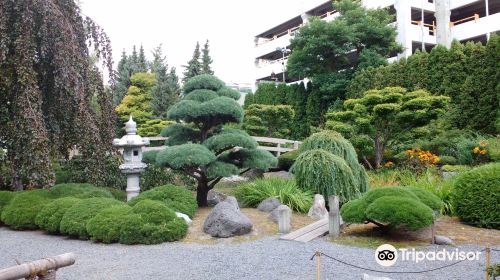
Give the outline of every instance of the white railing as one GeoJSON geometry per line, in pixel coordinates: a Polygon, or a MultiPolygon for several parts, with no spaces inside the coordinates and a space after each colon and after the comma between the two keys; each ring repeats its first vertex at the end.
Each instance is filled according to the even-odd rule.
{"type": "MultiPolygon", "coordinates": [[[[295,150],[297,150],[302,142],[293,140],[265,137],[261,137],[251,136],[259,143],[266,143],[267,145],[259,145],[258,148],[264,150],[270,151],[271,152],[276,153],[276,156],[279,156],[283,153],[295,150]],[[272,144],[272,146],[268,145],[272,144]]],[[[161,145],[163,146],[148,147],[144,147],[142,151],[151,151],[162,150],[167,146],[161,145]]],[[[149,137],[150,142],[160,141],[164,141],[168,138],[164,137],[149,137]]]]}

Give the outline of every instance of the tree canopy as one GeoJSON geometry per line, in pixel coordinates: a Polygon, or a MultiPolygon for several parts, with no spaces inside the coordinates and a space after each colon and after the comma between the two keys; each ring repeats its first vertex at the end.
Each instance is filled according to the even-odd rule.
{"type": "Polygon", "coordinates": [[[263,136],[281,138],[287,138],[290,134],[291,130],[289,128],[289,121],[293,119],[294,115],[294,111],[290,105],[274,105],[252,104],[245,111],[245,117],[243,127],[245,130],[254,136],[263,136]]]}
{"type": "Polygon", "coordinates": [[[266,151],[257,149],[257,142],[245,132],[241,130],[226,128],[222,125],[230,123],[241,123],[243,119],[243,108],[236,102],[240,94],[228,96],[223,82],[211,75],[200,75],[190,79],[184,86],[184,98],[168,110],[168,119],[177,120],[176,124],[171,125],[162,131],[162,135],[168,137],[167,144],[170,146],[156,155],[156,164],[161,166],[180,170],[197,180],[197,201],[199,206],[207,206],[207,194],[223,177],[238,174],[252,168],[266,169],[277,164],[276,158],[266,151]]]}
{"type": "Polygon", "coordinates": [[[201,57],[202,65],[202,74],[206,74],[213,75],[214,73],[215,72],[211,69],[211,65],[213,61],[209,53],[209,41],[207,40],[202,51],[202,59],[201,57]]]}
{"type": "Polygon", "coordinates": [[[202,65],[200,61],[200,55],[201,57],[199,41],[198,43],[197,41],[193,54],[192,58],[188,61],[187,65],[183,66],[186,69],[183,73],[183,82],[187,82],[189,79],[198,75],[202,74],[202,65]]]}
{"type": "Polygon", "coordinates": [[[83,17],[74,1],[64,0],[60,1],[50,0],[43,1],[27,0],[25,1],[2,1],[0,8],[0,88],[0,128],[0,145],[7,150],[7,157],[11,165],[12,186],[19,191],[23,186],[38,187],[48,187],[54,183],[54,175],[51,165],[51,154],[67,157],[72,146],[76,145],[86,161],[90,179],[103,176],[102,160],[111,149],[114,119],[110,95],[104,90],[101,75],[93,63],[100,57],[112,77],[112,57],[109,39],[100,27],[87,17],[83,17]],[[91,107],[92,99],[97,101],[98,107],[91,107]]]}

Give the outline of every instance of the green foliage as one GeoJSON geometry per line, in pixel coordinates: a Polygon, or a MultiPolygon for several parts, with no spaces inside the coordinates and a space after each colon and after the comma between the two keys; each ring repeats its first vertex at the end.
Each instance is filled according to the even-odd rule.
{"type": "Polygon", "coordinates": [[[484,165],[458,175],[455,180],[452,194],[452,198],[456,213],[462,221],[481,227],[500,229],[500,165],[499,163],[491,163],[493,164],[484,165]]]}
{"type": "Polygon", "coordinates": [[[365,91],[372,89],[381,89],[385,87],[396,86],[403,87],[413,90],[424,88],[437,95],[445,95],[451,98],[451,104],[450,109],[446,111],[445,118],[448,124],[455,128],[464,129],[471,129],[491,134],[498,133],[499,129],[496,125],[499,114],[499,98],[497,94],[499,86],[498,78],[500,74],[499,62],[500,36],[493,34],[485,47],[479,43],[469,42],[465,44],[454,42],[449,50],[442,46],[434,47],[430,53],[418,52],[406,59],[402,59],[387,66],[364,69],[357,72],[351,81],[347,91],[347,98],[360,98],[365,91]]]}
{"type": "Polygon", "coordinates": [[[8,205],[10,201],[14,198],[15,194],[14,192],[6,191],[0,191],[0,218],[4,208],[8,205]]]}
{"type": "MultiPolygon", "coordinates": [[[[332,112],[327,115],[327,127],[331,129],[336,129],[341,122],[348,126],[353,133],[345,136],[362,135],[373,143],[373,149],[374,155],[362,154],[363,157],[372,156],[375,158],[375,167],[379,169],[384,158],[384,152],[386,147],[397,135],[409,130],[414,130],[429,124],[431,120],[437,119],[444,111],[449,98],[445,96],[432,96],[428,92],[421,90],[411,92],[407,92],[406,89],[398,87],[388,87],[381,90],[368,90],[361,98],[353,99],[349,99],[344,102],[344,110],[339,112],[332,112]]],[[[367,151],[364,146],[356,147],[360,151],[367,151]]]]}
{"type": "Polygon", "coordinates": [[[211,69],[211,65],[213,61],[209,53],[209,41],[207,40],[202,51],[201,63],[201,73],[204,74],[213,75],[214,73],[215,72],[211,69]]]}
{"type": "Polygon", "coordinates": [[[168,125],[174,124],[174,122],[160,119],[149,119],[151,120],[147,120],[142,124],[138,125],[137,132],[137,134],[145,137],[150,136],[158,136],[164,128],[170,126],[168,125]]]}
{"type": "Polygon", "coordinates": [[[165,185],[163,186],[157,187],[147,191],[141,192],[139,196],[136,197],[129,202],[129,205],[134,206],[139,202],[145,200],[153,200],[161,202],[169,208],[175,211],[183,213],[189,216],[189,217],[193,217],[195,213],[197,208],[196,201],[191,192],[185,188],[172,185],[165,185]]]}
{"type": "Polygon", "coordinates": [[[224,129],[223,131],[209,138],[203,142],[203,145],[207,147],[210,150],[219,153],[235,147],[239,147],[247,149],[254,149],[258,146],[257,142],[244,131],[236,129],[224,129]]]}
{"type": "Polygon", "coordinates": [[[424,190],[416,188],[394,187],[384,187],[371,190],[364,194],[361,198],[350,201],[342,206],[341,210],[341,214],[344,220],[349,223],[355,223],[372,222],[380,226],[393,228],[401,226],[405,226],[411,230],[416,230],[431,225],[433,220],[433,207],[435,210],[440,208],[441,201],[436,197],[430,193],[424,190]]]}
{"type": "Polygon", "coordinates": [[[41,190],[26,191],[18,193],[11,199],[10,203],[5,206],[1,214],[1,218],[2,222],[14,229],[21,230],[38,228],[35,222],[36,217],[43,207],[51,201],[50,194],[46,189],[41,190]]]}
{"type": "Polygon", "coordinates": [[[495,162],[500,162],[500,137],[498,136],[496,137],[494,137],[487,139],[487,144],[488,142],[487,148],[489,152],[490,159],[495,162]]]}
{"type": "Polygon", "coordinates": [[[81,239],[88,239],[89,235],[86,229],[86,225],[89,220],[94,217],[102,210],[110,207],[114,205],[124,204],[123,203],[111,198],[102,198],[93,198],[83,199],[74,205],[66,211],[60,223],[60,232],[64,234],[77,237],[81,239]]]}
{"type": "Polygon", "coordinates": [[[217,93],[219,96],[223,96],[231,98],[235,100],[239,100],[241,97],[241,93],[236,90],[232,89],[228,87],[223,87],[217,91],[217,93]]]}
{"type": "Polygon", "coordinates": [[[239,185],[236,189],[234,194],[243,205],[250,207],[255,207],[264,200],[270,197],[275,197],[283,204],[289,206],[292,210],[303,213],[306,213],[312,205],[312,200],[313,194],[309,191],[298,188],[294,180],[288,180],[280,178],[268,178],[266,179],[258,179],[252,182],[239,185]]]}
{"type": "Polygon", "coordinates": [[[74,205],[78,203],[81,199],[73,197],[65,197],[56,199],[49,203],[45,205],[37,215],[35,221],[36,225],[42,229],[52,234],[59,233],[60,223],[66,211],[74,205]]]}
{"type": "Polygon", "coordinates": [[[300,153],[300,151],[299,150],[295,150],[293,151],[287,152],[283,154],[278,157],[278,167],[279,169],[288,171],[294,163],[299,155],[300,153]]]}
{"type": "Polygon", "coordinates": [[[183,66],[186,69],[183,73],[183,82],[185,83],[189,81],[190,79],[199,75],[202,74],[202,66],[200,62],[200,49],[199,42],[197,42],[196,45],[192,58],[188,61],[187,65],[183,66]]]}
{"type": "Polygon", "coordinates": [[[332,195],[337,195],[342,203],[356,198],[360,195],[360,190],[354,175],[351,169],[344,159],[329,152],[321,149],[315,149],[306,151],[300,154],[293,165],[291,171],[295,174],[298,186],[302,189],[312,191],[321,194],[326,198],[332,195]]]}
{"type": "Polygon", "coordinates": [[[151,107],[155,116],[162,119],[166,118],[166,113],[169,107],[179,100],[180,91],[181,91],[175,67],[172,67],[168,72],[168,66],[163,55],[163,54],[161,45],[153,50],[153,61],[151,64],[151,72],[154,73],[157,83],[152,89],[151,93],[152,97],[151,103],[151,107]]]}
{"type": "Polygon", "coordinates": [[[94,217],[90,219],[86,225],[86,229],[92,240],[100,241],[105,243],[109,243],[118,242],[120,239],[120,235],[122,226],[127,220],[128,216],[132,209],[129,205],[123,204],[121,205],[115,205],[111,207],[105,209],[101,211],[94,217]]]}
{"type": "Polygon", "coordinates": [[[263,136],[279,138],[286,138],[290,133],[289,122],[294,116],[294,112],[291,106],[287,105],[269,105],[255,104],[249,106],[245,111],[245,119],[242,127],[251,134],[255,136],[263,136]]]}
{"type": "Polygon", "coordinates": [[[215,91],[216,92],[224,87],[224,82],[219,79],[216,77],[211,75],[203,74],[204,75],[199,75],[185,83],[183,87],[183,90],[185,94],[189,93],[197,89],[202,89],[215,91]]]}
{"type": "Polygon", "coordinates": [[[170,167],[176,169],[182,169],[202,165],[207,165],[212,162],[216,160],[214,153],[204,146],[199,144],[184,144],[170,147],[159,152],[157,156],[157,163],[159,166],[170,167]]]}
{"type": "Polygon", "coordinates": [[[362,165],[358,161],[356,152],[352,144],[338,133],[330,131],[320,131],[322,132],[315,133],[305,139],[300,147],[300,151],[303,152],[308,150],[321,149],[325,150],[345,160],[354,175],[356,185],[361,193],[365,192],[368,188],[368,177],[362,165]]]}
{"type": "Polygon", "coordinates": [[[440,156],[439,161],[440,164],[447,165],[454,165],[458,162],[456,158],[452,156],[448,156],[444,155],[446,156],[440,156]]]}
{"type": "Polygon", "coordinates": [[[112,198],[113,197],[109,190],[107,189],[95,187],[94,185],[88,184],[66,183],[68,184],[60,184],[53,186],[50,190],[50,195],[55,198],[70,197],[70,196],[78,198],[101,197],[112,198]]]}
{"type": "Polygon", "coordinates": [[[133,207],[131,213],[125,217],[120,229],[120,237],[119,242],[125,244],[155,244],[167,241],[175,241],[180,239],[185,236],[188,227],[184,220],[176,217],[175,213],[165,205],[159,202],[150,200],[142,200],[133,207]]]}

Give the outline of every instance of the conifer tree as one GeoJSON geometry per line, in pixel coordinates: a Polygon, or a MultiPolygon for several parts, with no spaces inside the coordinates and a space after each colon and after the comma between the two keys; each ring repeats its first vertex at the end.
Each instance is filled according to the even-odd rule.
{"type": "Polygon", "coordinates": [[[140,48],[139,53],[137,60],[136,69],[136,73],[139,72],[147,72],[148,68],[148,63],[146,59],[143,46],[141,44],[140,48]]]}
{"type": "Polygon", "coordinates": [[[156,80],[156,85],[152,89],[152,97],[151,104],[153,112],[156,117],[165,119],[167,117],[166,113],[170,106],[177,102],[180,92],[180,87],[178,83],[178,79],[173,66],[170,72],[168,72],[168,67],[160,44],[153,52],[153,61],[151,64],[151,72],[155,74],[156,80]]]}
{"type": "Polygon", "coordinates": [[[184,77],[183,78],[183,82],[187,82],[189,79],[202,73],[202,66],[200,62],[200,47],[199,42],[197,42],[192,58],[188,61],[187,65],[183,66],[186,69],[183,73],[184,77]]]}
{"type": "Polygon", "coordinates": [[[209,53],[209,41],[207,40],[202,51],[202,74],[206,74],[213,75],[214,73],[215,72],[211,69],[211,65],[213,61],[209,53]]]}

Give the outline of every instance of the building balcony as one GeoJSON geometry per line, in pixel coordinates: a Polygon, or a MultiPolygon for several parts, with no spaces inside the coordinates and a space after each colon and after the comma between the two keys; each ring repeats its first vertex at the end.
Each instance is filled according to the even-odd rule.
{"type": "Polygon", "coordinates": [[[467,6],[476,2],[483,1],[481,0],[451,0],[450,7],[451,11],[452,10],[465,6],[467,6]]]}
{"type": "MultiPolygon", "coordinates": [[[[266,60],[259,60],[256,66],[255,71],[255,76],[256,80],[271,76],[272,72],[273,73],[278,76],[279,80],[282,77],[279,75],[283,73],[283,59],[279,59],[277,60],[270,61],[266,60]]],[[[287,58],[286,57],[284,63],[285,66],[287,62],[287,58]]]]}
{"type": "Polygon", "coordinates": [[[418,42],[422,42],[422,41],[427,44],[436,45],[437,43],[435,33],[435,26],[434,26],[430,24],[424,24],[423,29],[421,24],[421,22],[416,21],[412,21],[411,27],[410,30],[410,37],[412,41],[418,42]]]}
{"type": "Polygon", "coordinates": [[[500,30],[500,12],[489,16],[479,18],[477,15],[462,19],[460,22],[456,22],[450,23],[451,27],[451,33],[453,38],[460,41],[480,36],[482,35],[500,30]]]}
{"type": "Polygon", "coordinates": [[[290,46],[290,41],[293,35],[293,34],[298,28],[297,29],[286,33],[281,36],[272,38],[273,39],[260,38],[256,45],[254,49],[254,57],[261,57],[271,53],[275,52],[277,48],[281,48],[290,46]]]}

